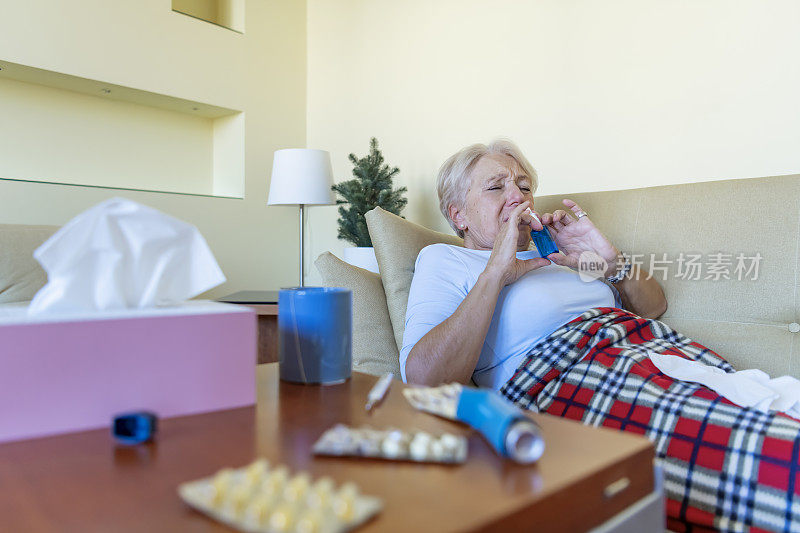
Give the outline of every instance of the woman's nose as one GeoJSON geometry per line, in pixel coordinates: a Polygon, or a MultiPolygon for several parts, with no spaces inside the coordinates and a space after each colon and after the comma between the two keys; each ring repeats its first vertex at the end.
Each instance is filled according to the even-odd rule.
{"type": "Polygon", "coordinates": [[[514,185],[510,185],[506,188],[507,196],[507,203],[514,203],[518,204],[524,201],[524,195],[520,189],[516,184],[512,184],[514,185]]]}

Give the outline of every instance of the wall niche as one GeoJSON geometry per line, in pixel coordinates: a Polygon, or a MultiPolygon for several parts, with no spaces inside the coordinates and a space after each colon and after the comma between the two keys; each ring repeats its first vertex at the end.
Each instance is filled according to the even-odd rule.
{"type": "Polygon", "coordinates": [[[244,197],[244,115],[241,111],[112,84],[0,60],[0,113],[6,126],[0,129],[0,179],[240,198],[244,197]]]}
{"type": "Polygon", "coordinates": [[[172,10],[176,12],[196,18],[240,33],[244,33],[245,14],[245,0],[172,0],[172,10]]]}

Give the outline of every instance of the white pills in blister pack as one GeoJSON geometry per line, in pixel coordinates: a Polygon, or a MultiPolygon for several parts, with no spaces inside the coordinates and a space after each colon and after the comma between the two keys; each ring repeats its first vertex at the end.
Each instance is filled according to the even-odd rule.
{"type": "Polygon", "coordinates": [[[352,483],[346,483],[337,488],[331,478],[323,477],[315,481],[306,473],[291,475],[285,466],[271,467],[266,460],[260,459],[245,467],[237,469],[224,468],[213,476],[180,485],[178,491],[182,499],[191,506],[230,526],[245,532],[262,533],[335,533],[349,530],[359,525],[381,510],[382,504],[380,499],[360,494],[358,488],[352,483]]]}
{"type": "Polygon", "coordinates": [[[378,430],[367,427],[352,428],[342,424],[338,424],[324,433],[313,446],[314,453],[321,455],[369,457],[396,460],[409,460],[422,462],[463,463],[467,456],[467,441],[465,437],[451,434],[444,434],[437,436],[421,431],[404,431],[396,429],[378,430]]]}

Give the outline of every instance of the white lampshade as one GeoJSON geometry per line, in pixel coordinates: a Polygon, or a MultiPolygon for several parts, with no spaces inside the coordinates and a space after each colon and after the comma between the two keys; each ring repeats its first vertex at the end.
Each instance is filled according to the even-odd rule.
{"type": "Polygon", "coordinates": [[[332,189],[333,179],[330,158],[328,151],[313,149],[283,149],[275,152],[268,201],[268,205],[283,204],[327,205],[336,203],[332,189]]]}

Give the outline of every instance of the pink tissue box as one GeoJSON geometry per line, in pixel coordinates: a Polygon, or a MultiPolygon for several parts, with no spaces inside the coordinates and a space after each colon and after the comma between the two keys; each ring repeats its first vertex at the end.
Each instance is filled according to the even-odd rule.
{"type": "Polygon", "coordinates": [[[202,301],[193,301],[177,307],[107,312],[100,314],[65,314],[43,317],[28,317],[24,306],[3,306],[0,310],[0,442],[110,426],[113,415],[128,411],[149,410],[161,417],[172,417],[251,405],[255,403],[256,318],[254,310],[242,306],[202,301]]]}

